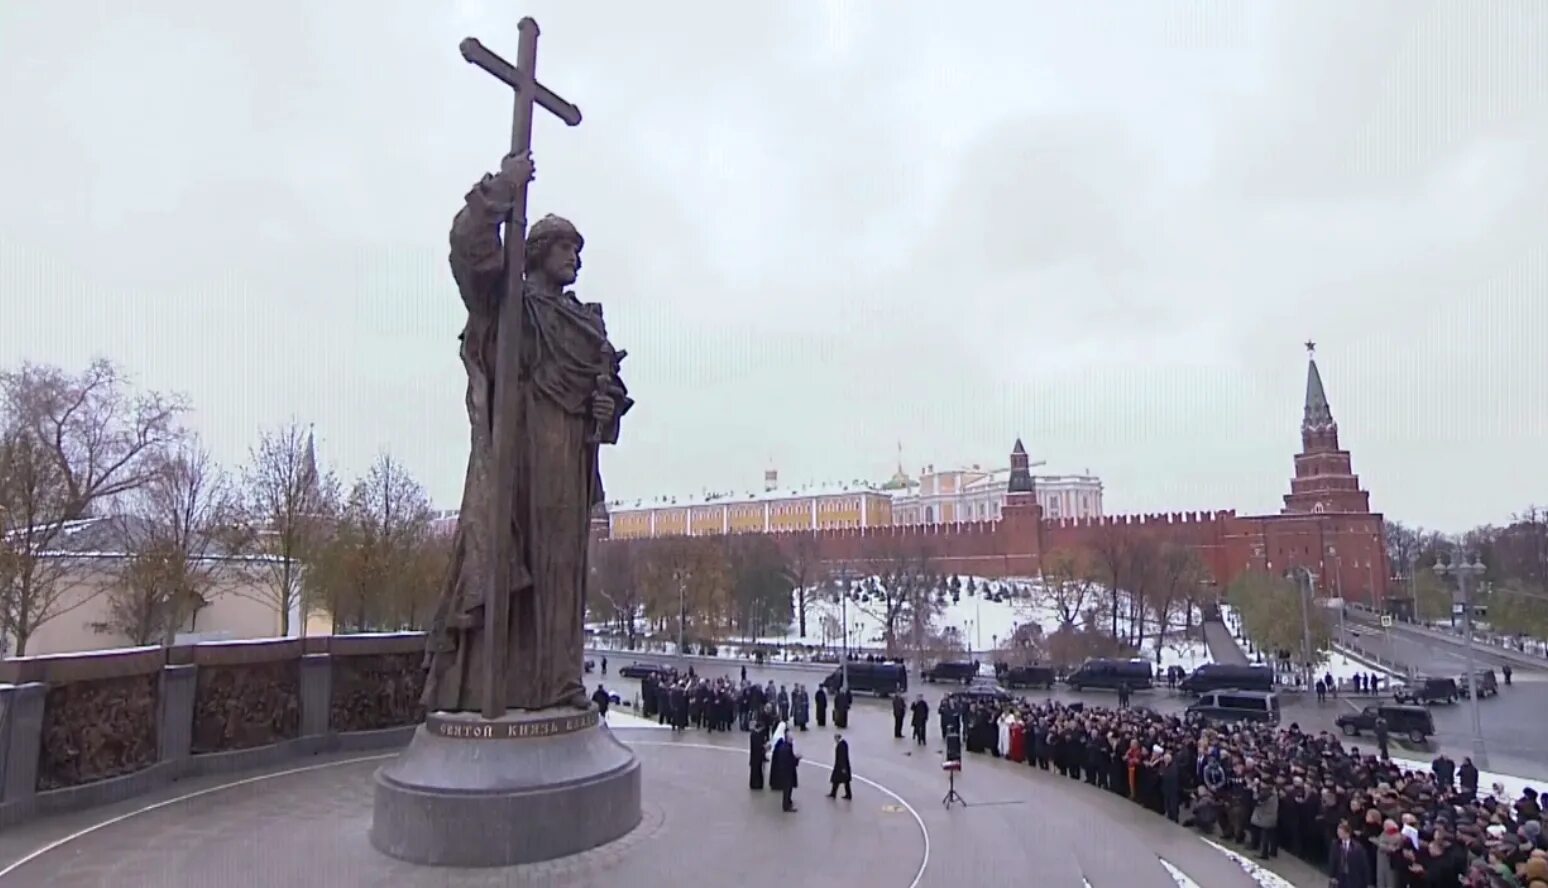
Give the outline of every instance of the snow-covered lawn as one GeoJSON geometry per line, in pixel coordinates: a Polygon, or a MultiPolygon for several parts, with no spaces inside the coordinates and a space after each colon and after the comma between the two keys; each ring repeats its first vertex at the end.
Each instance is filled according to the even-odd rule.
{"type": "MultiPolygon", "coordinates": [[[[1057,610],[1040,600],[1041,582],[1034,578],[995,579],[959,576],[962,588],[956,601],[948,599],[931,618],[932,632],[944,636],[963,654],[974,650],[988,663],[988,653],[1007,646],[1020,625],[1036,624],[1044,636],[1055,634],[1062,624],[1057,610]],[[994,586],[1006,593],[1017,590],[1023,593],[996,601],[985,592],[994,586]],[[977,592],[969,595],[970,584],[977,592]]],[[[750,658],[755,650],[779,650],[774,659],[808,659],[817,652],[835,656],[844,646],[846,623],[850,650],[879,652],[886,646],[885,605],[880,601],[840,603],[813,589],[807,593],[805,634],[799,632],[799,621],[793,618],[789,630],[752,641],[730,639],[716,644],[718,657],[735,659],[750,658]]],[[[1195,638],[1186,638],[1185,622],[1197,630],[1199,614],[1187,621],[1179,603],[1172,616],[1158,660],[1155,621],[1148,617],[1141,655],[1163,670],[1175,664],[1189,671],[1211,660],[1206,646],[1195,638]]],[[[621,649],[627,646],[622,638],[606,634],[611,627],[596,623],[591,627],[599,632],[587,641],[593,647],[621,649]]],[[[674,640],[643,641],[641,649],[662,653],[676,653],[674,640]]],[[[1106,603],[1106,594],[1098,590],[1086,603],[1088,607],[1106,603]]],[[[1131,621],[1121,614],[1117,624],[1121,634],[1131,634],[1131,621]]],[[[880,586],[879,577],[858,581],[863,588],[873,580],[880,586]]],[[[1111,626],[1111,617],[1099,620],[1099,627],[1111,626]]],[[[792,616],[796,615],[798,602],[793,599],[792,616]]]]}
{"type": "MultiPolygon", "coordinates": [[[[1006,645],[1021,624],[1036,623],[1045,636],[1057,632],[1061,623],[1057,610],[1040,600],[1040,581],[1034,578],[1009,578],[1000,580],[978,577],[961,577],[964,586],[970,583],[980,590],[971,596],[964,590],[956,601],[948,600],[933,617],[932,626],[936,631],[952,634],[964,650],[989,651],[1006,645]],[[995,601],[981,590],[990,585],[1025,590],[1027,596],[995,601]]],[[[801,636],[794,620],[789,634],[769,640],[776,643],[805,645],[836,650],[842,647],[846,618],[851,648],[879,648],[885,644],[884,606],[879,602],[841,604],[816,591],[808,594],[806,634],[801,636]]],[[[1201,646],[1183,641],[1181,604],[1170,620],[1167,645],[1162,652],[1162,664],[1209,662],[1201,646]]],[[[1154,621],[1148,623],[1144,654],[1155,660],[1154,621]]],[[[1132,623],[1122,614],[1117,622],[1121,633],[1129,633],[1132,623]]],[[[1105,603],[1106,594],[1099,591],[1088,604],[1105,603]]],[[[1197,613],[1191,623],[1197,627],[1197,613]]],[[[1109,617],[1101,625],[1109,625],[1109,617]]]]}

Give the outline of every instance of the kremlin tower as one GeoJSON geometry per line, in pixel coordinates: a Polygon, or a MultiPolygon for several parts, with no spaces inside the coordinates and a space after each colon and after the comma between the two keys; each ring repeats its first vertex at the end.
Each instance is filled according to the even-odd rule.
{"type": "Polygon", "coordinates": [[[1358,477],[1353,473],[1350,453],[1339,448],[1338,432],[1314,356],[1315,344],[1307,341],[1308,361],[1305,401],[1301,429],[1302,450],[1295,457],[1295,475],[1291,483],[1291,492],[1284,496],[1283,514],[1370,513],[1369,496],[1360,486],[1358,477]]]}

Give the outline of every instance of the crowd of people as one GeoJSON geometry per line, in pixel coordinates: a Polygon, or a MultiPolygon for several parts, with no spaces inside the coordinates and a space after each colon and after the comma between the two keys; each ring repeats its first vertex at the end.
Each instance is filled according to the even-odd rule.
{"type": "MultiPolygon", "coordinates": [[[[942,739],[959,737],[965,751],[1002,757],[1115,793],[1172,820],[1267,859],[1286,851],[1327,872],[1334,888],[1499,888],[1548,888],[1548,848],[1540,800],[1530,787],[1512,801],[1498,785],[1480,793],[1478,770],[1467,757],[1460,764],[1442,754],[1422,773],[1401,767],[1376,750],[1347,745],[1333,734],[1266,725],[1217,726],[1146,709],[960,693],[948,695],[933,712],[923,697],[892,700],[894,738],[902,738],[907,723],[914,744],[925,745],[931,720],[937,721],[942,739]]],[[[824,728],[831,710],[835,728],[847,728],[850,695],[818,688],[696,676],[667,671],[642,681],[642,715],[682,731],[691,725],[709,731],[742,730],[749,735],[750,789],[779,791],[783,810],[792,811],[800,758],[794,737],[814,722],[824,728]]],[[[832,793],[849,797],[850,768],[847,742],[836,733],[832,793]]]]}
{"type": "Polygon", "coordinates": [[[1460,766],[1442,754],[1425,773],[1407,770],[1380,756],[1344,744],[1334,735],[1263,725],[1218,727],[1138,708],[1113,709],[1056,702],[962,697],[946,699],[941,706],[942,736],[959,730],[969,751],[1002,756],[1116,793],[1171,819],[1270,859],[1283,849],[1327,871],[1336,888],[1434,888],[1438,886],[1548,888],[1548,849],[1538,795],[1528,787],[1516,801],[1480,791],[1478,769],[1465,757],[1460,766]]]}
{"type": "Polygon", "coordinates": [[[740,682],[728,677],[707,678],[696,675],[691,668],[686,674],[668,669],[644,678],[641,683],[641,715],[680,731],[692,726],[712,732],[739,729],[747,733],[760,721],[771,726],[787,722],[796,731],[807,731],[814,711],[817,727],[826,727],[831,699],[835,727],[845,728],[852,697],[847,691],[831,694],[819,684],[813,693],[802,683],[776,685],[772,680],[763,685],[746,680],[745,671],[740,682]]]}

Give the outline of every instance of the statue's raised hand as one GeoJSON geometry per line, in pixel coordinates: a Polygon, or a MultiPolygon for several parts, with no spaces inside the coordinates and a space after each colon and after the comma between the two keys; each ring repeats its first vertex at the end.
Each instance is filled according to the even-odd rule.
{"type": "Polygon", "coordinates": [[[500,175],[512,188],[523,186],[535,179],[535,166],[529,152],[508,155],[501,161],[500,175]]]}

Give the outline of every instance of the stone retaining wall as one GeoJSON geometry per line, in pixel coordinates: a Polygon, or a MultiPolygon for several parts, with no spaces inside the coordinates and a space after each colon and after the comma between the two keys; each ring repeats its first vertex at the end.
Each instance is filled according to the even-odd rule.
{"type": "Polygon", "coordinates": [[[425,715],[417,700],[423,684],[421,632],[212,643],[0,660],[0,828],[32,816],[112,803],[185,777],[244,770],[329,751],[384,748],[404,744],[425,715]]]}

